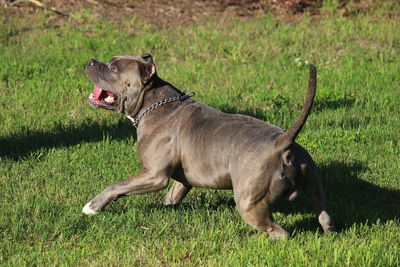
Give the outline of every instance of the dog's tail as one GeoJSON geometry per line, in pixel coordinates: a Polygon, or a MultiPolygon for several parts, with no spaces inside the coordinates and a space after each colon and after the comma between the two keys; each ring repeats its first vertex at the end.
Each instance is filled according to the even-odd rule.
{"type": "Polygon", "coordinates": [[[275,144],[275,148],[280,151],[287,149],[295,140],[297,136],[301,130],[306,121],[311,110],[313,104],[316,91],[316,83],[317,73],[316,68],[312,65],[310,65],[309,85],[308,90],[308,94],[301,114],[293,126],[288,129],[284,134],[279,137],[275,144]]]}

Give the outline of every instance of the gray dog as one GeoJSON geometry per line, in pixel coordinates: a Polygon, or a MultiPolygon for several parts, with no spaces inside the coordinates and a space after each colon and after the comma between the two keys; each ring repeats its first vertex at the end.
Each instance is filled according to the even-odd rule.
{"type": "Polygon", "coordinates": [[[193,186],[214,189],[233,189],[234,197],[239,213],[248,224],[261,231],[266,231],[275,239],[287,238],[291,235],[275,222],[272,216],[272,204],[278,197],[283,196],[291,200],[296,198],[300,189],[310,197],[319,221],[325,232],[334,229],[333,221],[326,211],[324,196],[316,166],[308,152],[294,141],[307,118],[312,106],[316,89],[316,69],[311,65],[308,95],[302,113],[294,125],[286,133],[277,127],[248,116],[224,113],[190,99],[190,95],[182,92],[157,76],[156,68],[150,55],[137,56],[123,55],[114,57],[107,64],[92,59],[85,68],[90,79],[96,86],[88,101],[93,107],[113,110],[125,114],[133,123],[137,130],[138,151],[143,170],[132,177],[109,186],[84,206],[83,214],[95,214],[110,202],[120,197],[157,191],[167,187],[171,177],[175,180],[165,199],[165,205],[175,205],[180,203],[193,186]]]}

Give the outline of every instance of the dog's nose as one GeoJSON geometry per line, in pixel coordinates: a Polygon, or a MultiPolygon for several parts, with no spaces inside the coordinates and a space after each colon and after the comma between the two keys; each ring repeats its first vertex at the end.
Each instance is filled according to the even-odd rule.
{"type": "Polygon", "coordinates": [[[98,62],[94,59],[91,59],[88,63],[87,67],[88,66],[93,66],[98,62]]]}

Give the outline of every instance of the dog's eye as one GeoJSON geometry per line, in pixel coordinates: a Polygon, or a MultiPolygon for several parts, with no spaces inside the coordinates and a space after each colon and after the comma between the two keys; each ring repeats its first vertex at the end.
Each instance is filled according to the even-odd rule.
{"type": "Polygon", "coordinates": [[[117,72],[117,67],[115,65],[111,65],[110,68],[111,71],[113,72],[117,72]]]}

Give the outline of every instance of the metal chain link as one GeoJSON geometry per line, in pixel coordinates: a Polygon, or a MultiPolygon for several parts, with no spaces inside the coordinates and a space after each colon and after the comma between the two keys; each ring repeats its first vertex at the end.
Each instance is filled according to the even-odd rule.
{"type": "Polygon", "coordinates": [[[137,116],[137,118],[132,120],[133,124],[134,127],[137,128],[139,123],[143,118],[144,117],[159,107],[165,104],[177,101],[183,101],[195,95],[196,94],[192,92],[188,93],[184,92],[185,93],[181,95],[176,97],[167,98],[159,101],[155,103],[149,107],[137,116]]]}

